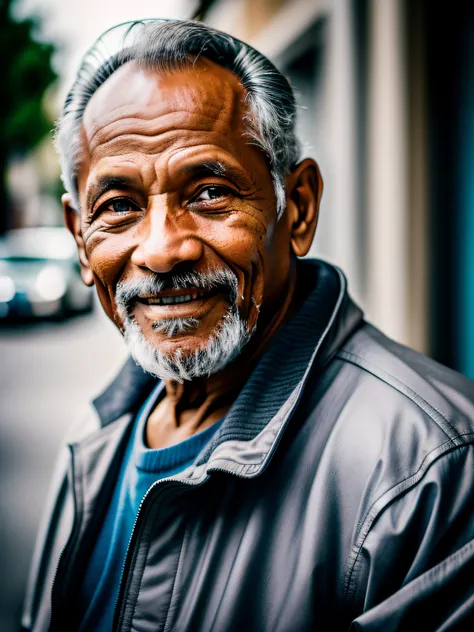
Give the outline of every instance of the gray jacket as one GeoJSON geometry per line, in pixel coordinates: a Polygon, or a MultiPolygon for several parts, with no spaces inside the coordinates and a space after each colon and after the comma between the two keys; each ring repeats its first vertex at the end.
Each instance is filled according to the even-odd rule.
{"type": "MultiPolygon", "coordinates": [[[[394,343],[364,321],[361,312],[349,299],[343,274],[329,264],[301,262],[300,284],[308,294],[300,310],[277,334],[211,442],[188,470],[153,485],[141,505],[127,554],[113,629],[138,632],[301,632],[319,630],[435,631],[474,630],[474,383],[411,350],[394,343]]],[[[70,445],[63,456],[35,554],[23,620],[24,630],[72,632],[78,624],[76,596],[90,551],[110,497],[135,414],[154,382],[129,360],[113,384],[95,402],[99,426],[85,438],[70,445]]]]}

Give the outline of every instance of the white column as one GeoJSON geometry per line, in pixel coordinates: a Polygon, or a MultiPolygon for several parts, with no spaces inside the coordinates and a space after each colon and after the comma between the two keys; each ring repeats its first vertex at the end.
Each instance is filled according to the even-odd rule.
{"type": "Polygon", "coordinates": [[[348,278],[350,291],[356,298],[361,299],[361,267],[362,259],[358,237],[358,197],[356,135],[356,91],[355,78],[356,74],[351,5],[350,0],[334,0],[331,5],[332,9],[329,17],[326,77],[327,100],[326,105],[327,134],[325,141],[330,161],[328,166],[325,211],[330,217],[331,245],[331,260],[341,267],[348,278]]]}
{"type": "Polygon", "coordinates": [[[404,55],[402,3],[397,0],[371,0],[370,60],[369,64],[368,179],[368,313],[369,318],[387,334],[402,342],[407,342],[408,334],[407,312],[408,290],[407,188],[406,121],[406,90],[404,72],[404,55]]]}

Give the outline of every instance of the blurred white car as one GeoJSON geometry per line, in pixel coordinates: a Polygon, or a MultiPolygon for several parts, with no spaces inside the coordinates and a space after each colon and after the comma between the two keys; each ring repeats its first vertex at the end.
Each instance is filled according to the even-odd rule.
{"type": "Polygon", "coordinates": [[[8,318],[66,316],[72,313],[90,311],[93,305],[93,292],[81,280],[76,248],[74,240],[66,228],[51,228],[42,227],[12,230],[0,239],[0,319],[8,318]]]}

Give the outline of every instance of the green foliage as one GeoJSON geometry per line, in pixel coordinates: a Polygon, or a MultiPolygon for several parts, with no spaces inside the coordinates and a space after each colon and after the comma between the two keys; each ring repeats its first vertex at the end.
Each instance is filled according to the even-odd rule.
{"type": "Polygon", "coordinates": [[[43,94],[57,78],[51,62],[55,50],[51,44],[41,43],[35,39],[34,34],[38,29],[38,21],[33,18],[17,21],[12,16],[12,7],[15,0],[0,0],[0,80],[1,84],[0,105],[0,234],[4,233],[11,225],[11,215],[9,197],[6,182],[6,172],[10,158],[16,154],[25,154],[32,150],[52,128],[52,121],[47,118],[42,106],[43,94]]]}
{"type": "Polygon", "coordinates": [[[2,96],[0,100],[0,119],[2,123],[0,130],[0,151],[6,159],[15,152],[26,152],[33,148],[52,128],[52,121],[48,119],[42,107],[42,97],[49,86],[56,80],[57,76],[52,67],[51,61],[55,48],[50,44],[38,42],[33,38],[38,26],[37,20],[30,18],[17,22],[11,17],[11,10],[14,0],[0,0],[0,57],[3,66],[0,77],[2,85],[2,96]]]}

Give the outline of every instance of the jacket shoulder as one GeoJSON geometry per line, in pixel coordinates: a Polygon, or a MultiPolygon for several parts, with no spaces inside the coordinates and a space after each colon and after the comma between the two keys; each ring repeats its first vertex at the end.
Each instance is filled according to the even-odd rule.
{"type": "Polygon", "coordinates": [[[374,524],[389,506],[396,510],[406,505],[410,514],[416,514],[423,503],[409,502],[412,497],[434,487],[431,477],[436,477],[439,492],[455,497],[457,489],[472,488],[474,481],[474,471],[467,466],[474,450],[474,382],[422,355],[390,340],[370,325],[363,325],[339,350],[318,383],[312,383],[309,424],[320,433],[322,424],[328,425],[325,447],[329,480],[343,481],[337,499],[340,513],[353,517],[347,521],[355,527],[351,535],[353,555],[357,556],[364,540],[374,524]],[[463,470],[462,479],[457,473],[463,470]]]}
{"type": "Polygon", "coordinates": [[[425,586],[430,573],[437,573],[436,587],[444,586],[448,561],[466,547],[474,535],[472,516],[472,486],[474,482],[474,382],[426,357],[389,339],[371,325],[365,325],[339,350],[340,371],[353,382],[345,414],[344,435],[350,434],[351,451],[338,448],[338,454],[346,469],[358,473],[350,479],[352,498],[359,491],[360,503],[344,583],[346,597],[353,604],[362,604],[369,610],[383,604],[404,585],[425,586]],[[369,581],[377,575],[378,581],[369,581]]]}
{"type": "MultiPolygon", "coordinates": [[[[398,393],[401,401],[410,402],[418,409],[421,415],[428,417],[447,438],[457,446],[473,440],[474,436],[474,382],[466,377],[407,347],[393,341],[373,326],[366,324],[339,350],[337,357],[356,366],[367,375],[388,386],[392,392],[398,393]]],[[[383,408],[384,402],[380,400],[376,403],[383,408]]]]}

